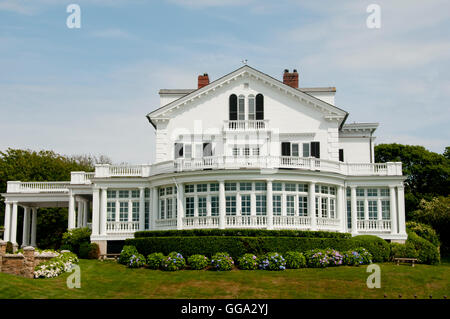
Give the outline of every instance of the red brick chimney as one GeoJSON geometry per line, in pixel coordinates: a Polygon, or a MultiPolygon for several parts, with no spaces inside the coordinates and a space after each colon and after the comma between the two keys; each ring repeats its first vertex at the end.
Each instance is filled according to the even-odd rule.
{"type": "Polygon", "coordinates": [[[210,82],[209,83],[209,78],[207,73],[202,74],[204,75],[199,75],[198,78],[198,89],[203,88],[201,87],[207,86],[210,82]]]}
{"type": "Polygon", "coordinates": [[[286,69],[284,70],[283,79],[283,83],[290,86],[294,88],[298,88],[298,73],[296,69],[295,68],[291,74],[288,69],[286,69]]]}

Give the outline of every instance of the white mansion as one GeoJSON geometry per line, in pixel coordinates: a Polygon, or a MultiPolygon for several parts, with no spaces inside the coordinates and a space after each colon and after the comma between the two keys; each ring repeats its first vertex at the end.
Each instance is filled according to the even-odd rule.
{"type": "Polygon", "coordinates": [[[72,172],[69,182],[30,182],[8,181],[7,193],[2,194],[6,204],[4,240],[17,243],[17,226],[23,227],[22,245],[36,245],[36,223],[39,207],[68,207],[68,228],[92,227],[91,241],[99,243],[102,254],[106,252],[108,245],[132,237],[136,230],[150,230],[213,228],[252,228],[318,230],[376,235],[387,240],[404,241],[406,237],[403,176],[401,162],[374,163],[374,133],[378,123],[345,123],[349,113],[335,106],[335,87],[298,88],[298,71],[284,71],[283,82],[246,65],[210,83],[208,74],[198,76],[198,89],[163,89],[159,91],[161,106],[146,116],[156,131],[156,160],[154,164],[126,166],[102,164],[96,165],[95,172],[72,172]],[[24,224],[17,225],[18,205],[24,208],[24,224]]]}

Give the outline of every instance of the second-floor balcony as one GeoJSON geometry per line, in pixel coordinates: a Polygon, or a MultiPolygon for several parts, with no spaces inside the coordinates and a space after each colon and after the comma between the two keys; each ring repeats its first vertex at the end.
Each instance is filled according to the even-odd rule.
{"type": "Polygon", "coordinates": [[[311,157],[306,158],[289,156],[209,156],[211,157],[193,158],[179,158],[175,160],[161,162],[153,164],[136,165],[132,166],[111,165],[105,164],[96,166],[95,177],[103,178],[108,177],[147,177],[165,173],[182,172],[209,169],[275,169],[293,169],[336,173],[348,176],[402,176],[402,162],[374,163],[348,163],[328,160],[311,157]]]}
{"type": "Polygon", "coordinates": [[[224,124],[224,131],[254,131],[267,130],[269,125],[268,126],[269,122],[268,120],[226,120],[224,124]]]}

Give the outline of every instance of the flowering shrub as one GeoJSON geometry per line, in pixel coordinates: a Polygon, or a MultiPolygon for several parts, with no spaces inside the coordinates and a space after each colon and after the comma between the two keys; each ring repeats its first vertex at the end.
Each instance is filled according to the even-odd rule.
{"type": "Polygon", "coordinates": [[[327,267],[329,262],[328,261],[327,255],[324,250],[316,249],[305,252],[305,255],[307,263],[307,266],[313,268],[322,268],[327,267]]]}
{"type": "Polygon", "coordinates": [[[127,266],[130,268],[139,268],[144,266],[146,261],[145,257],[141,254],[135,254],[130,257],[129,262],[127,266]]]}
{"type": "Polygon", "coordinates": [[[131,257],[133,255],[139,254],[135,246],[125,245],[122,250],[118,259],[118,262],[121,264],[128,265],[131,257]]]}
{"type": "Polygon", "coordinates": [[[216,253],[216,254],[212,256],[211,261],[212,268],[213,270],[222,271],[230,270],[233,268],[234,262],[232,258],[227,254],[229,253],[220,252],[222,253],[216,253]]]}
{"type": "Polygon", "coordinates": [[[159,269],[161,266],[161,264],[165,256],[161,253],[152,253],[147,256],[147,264],[148,268],[153,269],[159,269]]]}
{"type": "Polygon", "coordinates": [[[306,267],[306,259],[304,255],[301,252],[289,251],[284,256],[286,260],[286,268],[291,269],[297,269],[306,267]]]}
{"type": "Polygon", "coordinates": [[[188,258],[188,263],[191,269],[197,270],[201,270],[206,268],[209,264],[209,260],[206,256],[198,254],[194,255],[193,255],[188,258]]]}
{"type": "Polygon", "coordinates": [[[333,249],[326,249],[325,252],[326,255],[328,260],[328,266],[338,266],[343,264],[343,256],[340,252],[333,249]]]}
{"type": "Polygon", "coordinates": [[[246,254],[244,255],[238,259],[238,268],[244,270],[254,270],[258,268],[258,264],[259,262],[258,257],[252,254],[246,254]]]}
{"type": "Polygon", "coordinates": [[[174,271],[179,270],[184,268],[186,264],[184,257],[179,253],[176,252],[172,252],[162,260],[161,265],[162,270],[170,271],[174,271]]]}
{"type": "Polygon", "coordinates": [[[283,256],[275,252],[272,252],[268,253],[260,259],[259,263],[259,267],[260,269],[269,270],[274,270],[278,271],[287,269],[286,268],[286,261],[283,257],[283,256]]]}
{"type": "Polygon", "coordinates": [[[43,262],[36,266],[34,270],[34,278],[50,278],[59,276],[61,273],[69,271],[72,267],[72,265],[78,263],[78,259],[76,255],[70,252],[65,252],[67,253],[62,253],[46,262],[43,262]]]}
{"type": "Polygon", "coordinates": [[[367,249],[360,247],[355,250],[361,257],[363,262],[361,263],[364,264],[368,264],[372,263],[373,256],[372,255],[367,249]]]}

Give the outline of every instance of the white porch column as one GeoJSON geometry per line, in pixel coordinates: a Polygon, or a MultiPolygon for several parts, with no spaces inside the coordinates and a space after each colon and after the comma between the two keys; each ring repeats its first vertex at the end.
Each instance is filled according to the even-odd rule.
{"type": "Polygon", "coordinates": [[[308,199],[308,209],[311,222],[311,230],[315,231],[316,229],[317,231],[317,226],[315,208],[315,182],[310,182],[308,188],[309,186],[308,199]]]}
{"type": "Polygon", "coordinates": [[[267,201],[266,206],[267,212],[267,229],[272,230],[273,228],[273,201],[272,184],[272,180],[267,180],[267,188],[266,199],[267,201]]]}
{"type": "Polygon", "coordinates": [[[351,188],[351,223],[352,227],[351,232],[354,236],[355,235],[357,234],[357,210],[356,191],[356,186],[350,186],[351,188]]]}
{"type": "Polygon", "coordinates": [[[84,200],[83,203],[83,216],[82,227],[87,227],[88,216],[89,208],[89,202],[86,200],[84,200]]]}
{"type": "Polygon", "coordinates": [[[82,222],[83,212],[84,205],[83,207],[83,202],[82,200],[78,200],[77,203],[77,223],[76,227],[79,228],[83,227],[82,226],[82,222]]]}
{"type": "Polygon", "coordinates": [[[177,229],[179,230],[183,229],[183,219],[185,214],[184,213],[184,187],[183,183],[178,183],[177,186],[177,229]]]}
{"type": "Polygon", "coordinates": [[[139,187],[140,194],[139,201],[139,230],[141,231],[145,230],[145,188],[143,187],[139,187]]]}
{"type": "Polygon", "coordinates": [[[398,194],[397,198],[398,202],[398,216],[399,234],[406,235],[405,215],[405,206],[404,193],[404,189],[403,185],[397,187],[398,194]]]}
{"type": "Polygon", "coordinates": [[[389,186],[390,192],[390,207],[391,227],[391,234],[397,234],[398,232],[397,215],[397,211],[396,207],[397,207],[396,197],[395,190],[395,186],[389,186]]]}
{"type": "Polygon", "coordinates": [[[345,232],[345,225],[344,202],[345,204],[344,195],[344,190],[343,186],[339,185],[337,186],[336,201],[336,218],[339,219],[340,229],[341,232],[345,232]]]}
{"type": "MultiPolygon", "coordinates": [[[[101,211],[100,218],[100,234],[101,236],[105,236],[106,234],[106,225],[107,215],[106,211],[107,207],[107,189],[108,188],[105,187],[101,188],[101,202],[100,213],[101,211]]],[[[129,207],[130,211],[132,208],[131,204],[129,207]]]]}
{"type": "Polygon", "coordinates": [[[100,205],[99,201],[100,199],[100,190],[98,187],[94,187],[93,190],[93,197],[92,218],[92,236],[98,236],[99,234],[99,225],[100,205]]]}
{"type": "Polygon", "coordinates": [[[32,216],[31,235],[31,241],[30,245],[34,247],[36,247],[36,239],[37,221],[37,207],[33,207],[35,208],[32,208],[32,216]]]}
{"type": "Polygon", "coordinates": [[[13,202],[12,207],[11,226],[10,240],[13,244],[17,244],[17,240],[16,236],[17,232],[17,213],[18,207],[17,202],[13,202]]]}
{"type": "MultiPolygon", "coordinates": [[[[154,186],[151,190],[152,194],[151,206],[152,208],[150,214],[150,224],[149,226],[151,230],[155,230],[156,228],[155,222],[158,217],[158,188],[154,186]]],[[[177,192],[177,217],[180,213],[178,201],[178,190],[177,192]]]]}
{"type": "Polygon", "coordinates": [[[6,241],[10,241],[11,227],[11,208],[12,204],[9,202],[5,201],[5,215],[4,226],[5,230],[4,231],[4,235],[3,240],[6,241]]]}
{"type": "Polygon", "coordinates": [[[28,246],[29,245],[30,219],[30,208],[28,207],[24,207],[23,229],[22,238],[22,247],[28,246]]]}
{"type": "Polygon", "coordinates": [[[75,199],[72,190],[69,190],[69,198],[68,217],[68,228],[69,230],[75,228],[75,199]]]}
{"type": "Polygon", "coordinates": [[[225,183],[222,179],[220,182],[219,180],[219,229],[224,229],[225,227],[225,215],[226,211],[225,207],[226,203],[225,198],[225,183]]]}

